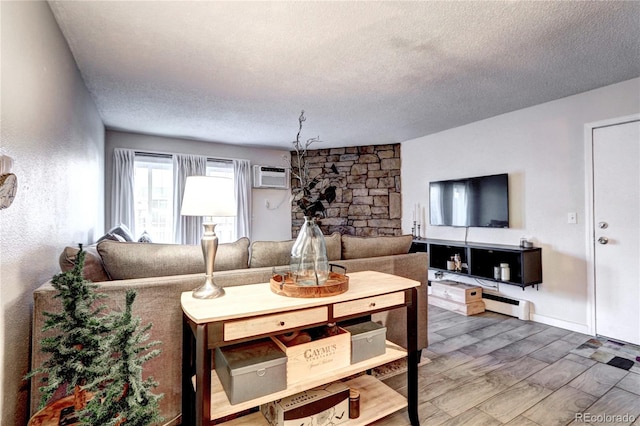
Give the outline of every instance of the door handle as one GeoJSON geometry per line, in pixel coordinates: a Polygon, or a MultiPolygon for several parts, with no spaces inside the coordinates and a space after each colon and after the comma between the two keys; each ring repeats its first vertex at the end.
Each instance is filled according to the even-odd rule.
{"type": "Polygon", "coordinates": [[[610,240],[606,237],[601,237],[599,238],[598,239],[598,243],[602,244],[603,245],[607,244],[609,241],[610,240]]]}

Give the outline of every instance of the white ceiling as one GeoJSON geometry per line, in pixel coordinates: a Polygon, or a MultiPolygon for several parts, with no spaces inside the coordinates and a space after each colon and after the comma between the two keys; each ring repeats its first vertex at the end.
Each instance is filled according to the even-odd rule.
{"type": "Polygon", "coordinates": [[[319,136],[325,142],[315,148],[400,142],[497,115],[640,76],[640,2],[482,1],[460,2],[352,2],[80,1],[49,1],[52,9],[107,128],[236,144],[289,149],[296,135],[300,110],[305,109],[307,118],[301,139],[319,136]]]}

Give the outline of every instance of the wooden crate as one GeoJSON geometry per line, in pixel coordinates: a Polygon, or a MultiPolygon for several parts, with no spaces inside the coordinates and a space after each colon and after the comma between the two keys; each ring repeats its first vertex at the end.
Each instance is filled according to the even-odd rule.
{"type": "Polygon", "coordinates": [[[481,287],[450,281],[431,281],[431,294],[442,299],[444,299],[463,304],[475,302],[482,300],[482,289],[481,287]]]}
{"type": "Polygon", "coordinates": [[[339,368],[345,367],[350,365],[351,357],[351,334],[346,330],[339,328],[340,333],[334,336],[324,338],[301,344],[290,346],[280,340],[276,336],[271,339],[287,354],[287,385],[306,379],[311,376],[321,375],[339,368]]]}
{"type": "Polygon", "coordinates": [[[432,294],[428,296],[428,303],[432,305],[440,307],[444,309],[460,313],[466,316],[473,315],[484,312],[485,308],[484,302],[482,300],[476,301],[469,303],[459,303],[451,300],[438,297],[432,294]]]}

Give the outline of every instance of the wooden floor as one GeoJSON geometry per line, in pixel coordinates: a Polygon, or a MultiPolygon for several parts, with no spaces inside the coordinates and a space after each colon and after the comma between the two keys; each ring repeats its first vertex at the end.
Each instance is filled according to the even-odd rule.
{"type": "MultiPolygon", "coordinates": [[[[429,348],[423,353],[433,361],[419,368],[419,417],[422,425],[510,425],[539,426],[597,424],[615,424],[640,426],[640,375],[570,353],[570,351],[588,340],[589,336],[554,327],[489,312],[467,317],[429,305],[429,348]],[[583,419],[590,415],[589,421],[581,421],[575,413],[583,413],[583,419]]],[[[375,426],[408,425],[408,417],[405,410],[377,422],[375,426]]],[[[385,383],[406,395],[406,373],[391,378],[385,383]]]]}

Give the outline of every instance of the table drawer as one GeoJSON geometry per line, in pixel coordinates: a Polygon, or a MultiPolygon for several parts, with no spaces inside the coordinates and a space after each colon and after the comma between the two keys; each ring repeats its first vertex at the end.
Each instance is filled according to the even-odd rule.
{"type": "Polygon", "coordinates": [[[333,310],[334,317],[338,318],[350,315],[369,312],[405,303],[405,295],[403,291],[382,295],[345,302],[335,304],[333,310]]]}
{"type": "Polygon", "coordinates": [[[290,312],[286,312],[243,320],[232,321],[224,324],[224,340],[227,341],[269,333],[282,331],[283,332],[289,329],[317,323],[328,322],[328,310],[326,306],[314,308],[290,312]]]}

